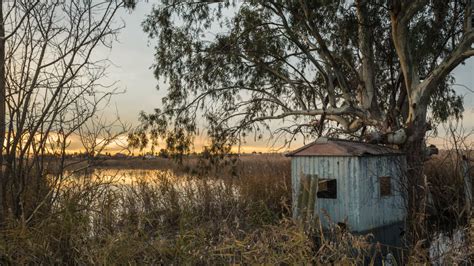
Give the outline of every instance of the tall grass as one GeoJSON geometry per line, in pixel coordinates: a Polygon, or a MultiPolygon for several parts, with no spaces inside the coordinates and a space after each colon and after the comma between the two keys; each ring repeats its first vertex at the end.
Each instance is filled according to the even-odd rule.
{"type": "Polygon", "coordinates": [[[430,195],[428,203],[428,212],[431,230],[450,231],[466,225],[468,219],[465,201],[464,177],[458,159],[452,154],[442,154],[428,161],[425,166],[425,173],[427,178],[429,191],[430,195]]]}
{"type": "Polygon", "coordinates": [[[210,169],[206,176],[201,169],[206,168],[195,161],[178,171],[162,170],[151,176],[133,178],[124,183],[120,176],[111,175],[107,178],[98,170],[93,173],[101,177],[82,175],[68,181],[57,195],[58,200],[42,214],[41,218],[28,223],[12,221],[0,232],[0,264],[187,264],[354,264],[373,263],[382,257],[382,246],[371,244],[371,236],[355,236],[336,225],[323,234],[318,226],[309,227],[291,219],[291,201],[290,166],[289,160],[281,156],[266,157],[262,156],[250,156],[210,169]]]}
{"type": "MultiPolygon", "coordinates": [[[[102,178],[84,175],[63,183],[55,205],[50,206],[48,215],[42,215],[42,219],[29,224],[12,221],[1,231],[0,246],[0,264],[100,264],[133,263],[191,264],[202,263],[273,262],[300,263],[311,260],[312,253],[311,240],[298,225],[288,219],[290,191],[287,159],[272,164],[270,160],[250,163],[237,174],[229,172],[231,165],[225,166],[218,172],[229,173],[229,176],[192,177],[184,174],[177,175],[169,171],[161,171],[148,178],[137,177],[124,183],[118,176],[106,178],[98,171],[94,172],[102,178]],[[264,171],[255,172],[256,167],[264,171]],[[267,258],[268,253],[275,255],[267,258]]],[[[197,170],[189,168],[189,172],[197,170]]]]}
{"type": "MultiPolygon", "coordinates": [[[[437,256],[432,256],[432,260],[442,262],[437,264],[459,264],[468,263],[470,259],[474,259],[474,250],[468,246],[470,241],[474,241],[474,239],[468,239],[469,231],[473,229],[469,225],[472,215],[466,202],[465,187],[464,179],[466,174],[463,168],[463,162],[458,152],[451,150],[442,152],[425,163],[424,172],[427,183],[427,191],[428,199],[426,209],[426,217],[427,225],[425,229],[430,237],[428,240],[431,244],[431,252],[438,249],[437,256]]],[[[473,172],[470,165],[467,174],[472,176],[473,172]]]]}

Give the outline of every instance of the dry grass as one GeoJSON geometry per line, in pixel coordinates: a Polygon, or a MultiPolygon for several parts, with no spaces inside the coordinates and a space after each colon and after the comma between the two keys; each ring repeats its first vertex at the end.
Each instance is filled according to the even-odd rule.
{"type": "Polygon", "coordinates": [[[425,173],[429,185],[428,218],[430,227],[430,231],[445,231],[449,232],[453,230],[466,225],[468,220],[465,201],[464,178],[459,160],[451,153],[445,152],[437,156],[426,162],[425,167],[425,173]]]}
{"type": "MultiPolygon", "coordinates": [[[[203,264],[356,264],[373,263],[381,258],[381,247],[370,243],[370,236],[355,236],[336,226],[324,234],[315,227],[304,226],[290,219],[291,192],[289,159],[281,156],[247,156],[238,161],[231,160],[214,168],[196,160],[188,161],[177,171],[177,166],[170,162],[162,162],[159,169],[172,169],[147,178],[135,178],[132,185],[113,177],[105,180],[88,177],[77,178],[62,189],[57,202],[41,214],[41,218],[26,225],[20,222],[12,222],[0,232],[0,264],[203,264]]],[[[458,186],[451,183],[434,183],[435,177],[431,173],[430,178],[436,186],[458,186]]],[[[444,189],[437,190],[433,189],[433,193],[446,193],[444,189]]]]}
{"type": "MultiPolygon", "coordinates": [[[[291,190],[290,185],[289,159],[279,156],[275,157],[251,157],[225,164],[212,170],[213,174],[207,177],[190,177],[186,175],[176,175],[170,171],[162,171],[152,178],[133,180],[133,185],[123,183],[113,177],[107,180],[84,177],[71,182],[63,189],[57,202],[46,217],[27,226],[21,223],[12,223],[1,232],[0,251],[0,264],[175,264],[303,264],[321,262],[361,261],[362,251],[341,256],[347,250],[354,251],[354,243],[365,243],[362,238],[352,237],[344,243],[343,238],[349,239],[350,234],[338,231],[332,241],[325,241],[324,245],[316,244],[316,231],[311,231],[289,218],[291,190]]],[[[202,166],[193,168],[188,165],[186,172],[199,172],[202,166]]]]}
{"type": "MultiPolygon", "coordinates": [[[[298,226],[284,217],[289,217],[289,164],[286,158],[280,157],[281,160],[266,159],[257,161],[253,159],[239,163],[238,173],[232,172],[237,163],[223,165],[213,171],[214,175],[221,173],[222,177],[191,177],[187,175],[176,175],[169,171],[158,172],[152,179],[136,178],[131,185],[113,177],[107,180],[90,177],[81,177],[67,183],[62,190],[57,201],[42,218],[27,225],[20,222],[12,222],[0,232],[0,264],[113,264],[117,263],[204,264],[266,261],[271,262],[300,263],[311,260],[311,240],[298,226]],[[267,246],[276,239],[284,239],[276,246],[267,246]],[[275,256],[266,257],[274,252],[275,256]]],[[[196,164],[192,168],[189,164],[181,169],[181,173],[201,171],[196,164]]],[[[167,166],[177,167],[170,162],[167,166]]]]}

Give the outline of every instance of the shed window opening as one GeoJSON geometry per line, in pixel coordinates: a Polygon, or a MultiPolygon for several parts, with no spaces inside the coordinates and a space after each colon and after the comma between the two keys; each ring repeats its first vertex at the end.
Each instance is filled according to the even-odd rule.
{"type": "Polygon", "coordinates": [[[389,176],[381,176],[383,177],[379,177],[380,191],[380,196],[388,196],[392,195],[391,181],[391,177],[389,176]]]}
{"type": "Polygon", "coordinates": [[[337,183],[336,179],[320,179],[318,183],[318,187],[317,198],[323,198],[336,199],[337,197],[337,183]]]}

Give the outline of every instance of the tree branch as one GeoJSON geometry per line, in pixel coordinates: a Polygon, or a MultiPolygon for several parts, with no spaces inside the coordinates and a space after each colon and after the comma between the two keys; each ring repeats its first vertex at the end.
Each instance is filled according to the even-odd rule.
{"type": "Polygon", "coordinates": [[[415,92],[416,93],[421,95],[422,99],[428,100],[428,98],[436,87],[440,80],[446,77],[453,69],[464,61],[468,58],[474,55],[474,49],[471,47],[474,42],[474,29],[468,33],[464,35],[461,41],[450,55],[443,60],[429,75],[419,86],[415,92]]]}
{"type": "Polygon", "coordinates": [[[369,17],[367,7],[367,1],[363,0],[356,0],[357,11],[357,15],[359,22],[358,26],[359,48],[362,55],[362,68],[361,79],[364,82],[362,90],[361,104],[364,109],[372,111],[378,115],[379,112],[377,106],[376,101],[375,82],[374,63],[374,59],[371,38],[371,30],[368,26],[369,22],[368,19],[369,17]]]}

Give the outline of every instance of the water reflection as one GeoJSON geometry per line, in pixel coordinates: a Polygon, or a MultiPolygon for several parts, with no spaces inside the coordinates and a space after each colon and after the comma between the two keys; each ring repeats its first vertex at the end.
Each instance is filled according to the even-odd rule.
{"type": "Polygon", "coordinates": [[[145,183],[152,186],[164,181],[172,183],[175,188],[193,187],[194,188],[203,182],[213,187],[226,186],[230,185],[231,180],[225,180],[221,178],[199,178],[195,176],[181,174],[177,176],[172,170],[160,170],[138,169],[93,169],[95,170],[84,171],[77,173],[70,174],[65,180],[65,185],[79,184],[83,183],[96,184],[107,184],[117,186],[133,186],[142,185],[145,183]]]}
{"type": "Polygon", "coordinates": [[[194,217],[196,213],[212,217],[236,205],[240,198],[239,185],[229,178],[200,178],[188,175],[177,175],[168,170],[107,169],[101,169],[88,172],[69,174],[58,186],[55,195],[55,208],[59,213],[63,213],[69,209],[79,210],[88,221],[91,236],[98,234],[105,228],[116,230],[124,224],[133,225],[140,230],[144,230],[151,224],[159,224],[164,226],[178,217],[189,213],[190,217],[194,217]]]}
{"type": "Polygon", "coordinates": [[[213,178],[209,177],[203,178],[199,178],[195,176],[181,174],[177,175],[170,170],[129,169],[96,169],[92,170],[67,174],[55,187],[60,191],[67,192],[65,191],[105,190],[130,194],[141,194],[145,190],[165,194],[173,191],[183,197],[190,199],[199,195],[211,193],[216,193],[216,191],[226,191],[227,196],[238,196],[238,189],[233,179],[225,178],[213,178]]]}

